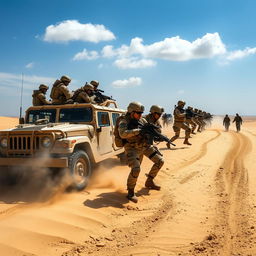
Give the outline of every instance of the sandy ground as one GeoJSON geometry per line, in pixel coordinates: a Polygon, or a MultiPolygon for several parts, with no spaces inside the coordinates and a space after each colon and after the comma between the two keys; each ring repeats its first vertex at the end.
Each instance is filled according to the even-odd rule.
{"type": "MultiPolygon", "coordinates": [[[[126,166],[121,166],[116,158],[109,159],[97,166],[89,187],[85,191],[74,193],[64,193],[61,186],[54,186],[54,182],[40,175],[33,177],[33,181],[0,189],[0,255],[7,256],[11,255],[20,256],[38,255],[43,256],[78,256],[93,255],[126,256],[191,255],[252,256],[256,255],[256,166],[255,158],[256,150],[256,120],[249,119],[243,124],[241,133],[236,133],[232,125],[230,132],[224,132],[220,120],[216,120],[206,131],[196,134],[191,138],[192,146],[183,146],[183,139],[177,140],[177,146],[171,150],[167,150],[164,143],[158,145],[164,156],[165,164],[157,178],[157,182],[163,185],[161,191],[150,191],[144,188],[145,174],[150,169],[151,163],[148,159],[143,159],[142,170],[136,188],[139,201],[136,205],[126,199],[126,179],[130,169],[126,166]]],[[[17,119],[7,118],[0,118],[0,129],[10,127],[17,123],[17,119]]],[[[170,127],[164,131],[169,137],[173,134],[170,127]]]]}

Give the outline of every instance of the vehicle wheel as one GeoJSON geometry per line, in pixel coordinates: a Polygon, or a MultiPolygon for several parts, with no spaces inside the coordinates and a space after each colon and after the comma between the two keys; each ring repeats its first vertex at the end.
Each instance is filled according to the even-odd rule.
{"type": "Polygon", "coordinates": [[[91,175],[92,171],[92,167],[91,162],[86,152],[82,151],[83,150],[78,150],[73,153],[69,158],[69,168],[73,179],[72,186],[74,188],[78,190],[82,190],[83,189],[87,186],[89,178],[91,175]]]}
{"type": "Polygon", "coordinates": [[[118,155],[119,160],[120,158],[120,163],[123,165],[127,165],[128,164],[127,159],[127,157],[125,153],[122,153],[118,155]]]}

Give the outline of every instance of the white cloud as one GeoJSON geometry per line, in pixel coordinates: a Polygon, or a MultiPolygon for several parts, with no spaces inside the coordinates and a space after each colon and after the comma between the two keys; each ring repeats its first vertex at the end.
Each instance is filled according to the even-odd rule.
{"type": "Polygon", "coordinates": [[[139,77],[130,77],[130,78],[123,80],[117,80],[113,82],[112,81],[112,86],[116,88],[122,88],[133,87],[141,85],[142,81],[143,80],[139,77]]]}
{"type": "Polygon", "coordinates": [[[225,54],[226,52],[226,47],[222,42],[220,37],[218,33],[208,33],[201,38],[199,38],[192,42],[187,41],[182,39],[178,36],[169,38],[166,38],[162,41],[156,42],[152,44],[148,45],[143,44],[143,39],[137,37],[132,39],[129,46],[123,45],[119,48],[115,49],[110,45],[106,46],[102,49],[102,53],[103,57],[112,57],[116,56],[121,59],[133,56],[141,56],[144,58],[153,58],[164,59],[174,61],[186,61],[194,59],[207,58],[211,58],[215,56],[225,54]]]}
{"type": "Polygon", "coordinates": [[[35,63],[33,62],[29,63],[25,66],[27,69],[30,69],[34,67],[35,65],[35,63]]]}
{"type": "Polygon", "coordinates": [[[83,60],[87,59],[88,60],[93,60],[99,58],[99,55],[97,51],[87,51],[85,48],[83,51],[76,54],[73,58],[73,60],[83,60]]]}
{"type": "Polygon", "coordinates": [[[74,20],[65,20],[55,25],[51,25],[47,27],[43,39],[48,42],[65,42],[78,40],[92,42],[97,43],[101,41],[106,41],[115,39],[115,35],[103,25],[87,23],[88,24],[82,24],[78,22],[80,21],[74,20]]]}
{"type": "Polygon", "coordinates": [[[240,59],[246,57],[250,55],[256,54],[256,48],[250,48],[248,47],[243,50],[239,50],[233,51],[229,53],[226,59],[230,61],[237,59],[240,59]]]}
{"type": "Polygon", "coordinates": [[[151,67],[156,65],[156,62],[152,60],[148,59],[139,59],[135,57],[131,57],[133,58],[127,58],[117,59],[114,63],[114,65],[121,69],[135,69],[142,68],[151,67]]]}
{"type": "Polygon", "coordinates": [[[184,90],[180,90],[176,92],[179,94],[184,94],[186,92],[184,90]]]}

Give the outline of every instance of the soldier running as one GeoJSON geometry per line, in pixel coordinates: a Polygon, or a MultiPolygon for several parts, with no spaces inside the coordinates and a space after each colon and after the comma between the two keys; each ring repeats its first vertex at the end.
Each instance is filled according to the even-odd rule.
{"type": "Polygon", "coordinates": [[[46,93],[49,87],[47,85],[43,84],[42,83],[39,87],[39,90],[34,90],[33,92],[32,99],[33,97],[32,102],[33,106],[49,105],[53,104],[50,101],[46,100],[46,93]]]}
{"type": "Polygon", "coordinates": [[[128,193],[127,198],[132,201],[136,203],[138,200],[136,196],[134,191],[136,184],[141,168],[141,163],[144,155],[148,157],[154,163],[148,175],[148,177],[145,183],[145,187],[156,190],[160,190],[161,187],[154,183],[154,179],[163,165],[164,161],[160,153],[156,147],[148,144],[146,140],[140,134],[141,128],[140,130],[139,121],[142,125],[148,122],[141,116],[144,111],[144,107],[141,103],[137,102],[131,102],[128,106],[127,110],[128,110],[127,114],[123,117],[119,124],[118,130],[120,137],[126,141],[124,147],[127,158],[128,164],[131,168],[131,170],[127,180],[127,187],[128,193]]]}
{"type": "Polygon", "coordinates": [[[188,139],[190,136],[191,130],[187,124],[185,122],[186,113],[185,112],[184,107],[186,103],[183,101],[179,100],[177,104],[178,106],[175,107],[173,115],[174,116],[174,120],[173,129],[175,133],[175,135],[169,140],[172,142],[179,138],[180,133],[180,129],[184,129],[185,131],[185,139],[183,143],[183,144],[192,145],[188,140],[188,139]]]}
{"type": "Polygon", "coordinates": [[[194,118],[195,116],[193,112],[193,108],[190,106],[188,106],[187,109],[185,123],[189,126],[191,125],[192,134],[196,134],[195,131],[195,130],[197,126],[196,122],[194,122],[194,118]]]}

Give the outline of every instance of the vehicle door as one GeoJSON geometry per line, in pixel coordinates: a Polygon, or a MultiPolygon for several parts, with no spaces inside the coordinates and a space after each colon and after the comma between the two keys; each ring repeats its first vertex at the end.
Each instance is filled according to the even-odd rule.
{"type": "Polygon", "coordinates": [[[112,120],[111,118],[112,124],[111,122],[112,130],[113,133],[112,134],[113,140],[114,150],[120,150],[120,147],[117,147],[115,143],[114,131],[116,124],[117,119],[120,115],[120,113],[111,113],[112,120]]]}
{"type": "Polygon", "coordinates": [[[112,152],[113,150],[113,133],[112,128],[110,122],[109,113],[107,112],[106,112],[101,111],[97,112],[97,144],[98,150],[101,155],[112,152]]]}

